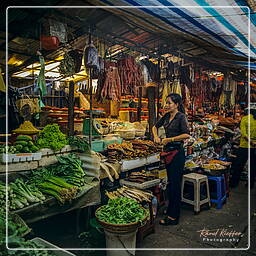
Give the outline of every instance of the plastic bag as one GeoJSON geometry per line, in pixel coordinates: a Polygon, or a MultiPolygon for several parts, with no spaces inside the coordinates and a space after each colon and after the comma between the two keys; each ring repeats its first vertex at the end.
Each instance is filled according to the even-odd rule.
{"type": "Polygon", "coordinates": [[[50,33],[51,36],[55,36],[58,37],[60,42],[63,43],[67,42],[67,33],[66,26],[62,23],[58,21],[50,19],[49,21],[50,33]]]}
{"type": "Polygon", "coordinates": [[[98,52],[94,45],[91,42],[91,44],[86,46],[84,50],[83,59],[84,57],[84,64],[86,68],[99,68],[98,52]]]}

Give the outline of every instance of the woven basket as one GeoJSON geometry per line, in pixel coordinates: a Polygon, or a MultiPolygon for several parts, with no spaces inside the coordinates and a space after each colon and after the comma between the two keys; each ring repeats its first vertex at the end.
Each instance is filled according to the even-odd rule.
{"type": "Polygon", "coordinates": [[[105,230],[112,233],[117,233],[121,234],[130,233],[135,231],[141,226],[145,225],[147,218],[146,210],[143,208],[145,212],[145,216],[143,220],[141,222],[137,222],[126,224],[115,224],[107,223],[98,219],[97,214],[97,213],[101,208],[100,206],[96,211],[95,213],[96,219],[98,222],[104,229],[105,230]]]}

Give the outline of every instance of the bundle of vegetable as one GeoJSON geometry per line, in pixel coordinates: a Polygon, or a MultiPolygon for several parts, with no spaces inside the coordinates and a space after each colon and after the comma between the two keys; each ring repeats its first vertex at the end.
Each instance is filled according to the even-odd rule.
{"type": "Polygon", "coordinates": [[[33,203],[41,202],[45,200],[45,197],[35,186],[27,184],[21,179],[20,180],[19,178],[15,180],[15,182],[10,183],[8,187],[8,197],[10,206],[10,210],[15,210],[20,209],[33,203]]]}
{"type": "Polygon", "coordinates": [[[45,126],[43,130],[39,133],[39,137],[37,141],[37,146],[40,148],[49,148],[55,151],[58,150],[62,149],[67,143],[66,135],[61,132],[58,125],[56,124],[52,124],[54,125],[49,125],[45,126]]]}
{"type": "Polygon", "coordinates": [[[71,200],[72,199],[76,196],[78,188],[76,186],[69,184],[59,177],[56,177],[56,170],[58,166],[59,165],[51,165],[51,166],[33,171],[31,176],[29,180],[30,184],[33,184],[38,187],[41,192],[55,197],[59,202],[63,203],[67,200],[71,200]]]}
{"type": "Polygon", "coordinates": [[[44,182],[40,183],[37,185],[40,191],[47,194],[54,196],[60,203],[65,203],[65,201],[70,201],[75,198],[76,194],[77,194],[78,188],[75,186],[69,184],[62,179],[58,177],[51,176],[51,177],[46,178],[44,182]]]}
{"type": "Polygon", "coordinates": [[[1,145],[0,146],[0,153],[4,153],[9,154],[7,153],[11,154],[15,154],[17,150],[15,146],[1,145]]]}
{"type": "Polygon", "coordinates": [[[105,193],[110,199],[114,199],[120,197],[127,197],[135,200],[139,202],[144,202],[142,201],[150,202],[153,196],[152,193],[149,193],[138,189],[126,187],[127,186],[123,186],[115,191],[105,193]]]}
{"type": "Polygon", "coordinates": [[[57,157],[58,161],[58,164],[55,169],[55,174],[60,177],[64,179],[67,183],[80,187],[84,185],[85,185],[86,181],[85,180],[85,174],[83,169],[81,160],[74,154],[69,154],[67,155],[59,156],[57,157]]]}
{"type": "MultiPolygon", "coordinates": [[[[12,215],[8,215],[8,247],[11,248],[35,248],[33,249],[40,248],[40,247],[35,244],[36,243],[29,241],[27,241],[21,236],[28,231],[28,227],[14,221],[12,215]]],[[[39,250],[24,251],[22,250],[7,250],[6,245],[6,217],[5,212],[0,213],[0,255],[3,256],[8,256],[12,255],[17,256],[53,256],[53,254],[49,251],[39,250]]]]}
{"type": "Polygon", "coordinates": [[[38,151],[40,149],[36,146],[35,146],[33,142],[31,137],[26,135],[19,135],[16,139],[15,145],[16,151],[16,153],[27,153],[31,152],[33,153],[38,151]]]}
{"type": "Polygon", "coordinates": [[[6,187],[4,183],[0,181],[0,212],[5,210],[6,202],[6,187]]]}
{"type": "Polygon", "coordinates": [[[90,150],[90,148],[88,142],[83,138],[76,136],[70,136],[68,139],[69,145],[77,147],[77,150],[81,152],[86,152],[90,150]]]}
{"type": "Polygon", "coordinates": [[[97,211],[96,212],[96,216],[99,220],[107,223],[116,224],[128,224],[138,222],[143,220],[146,216],[146,212],[144,208],[142,208],[138,202],[132,199],[125,197],[119,197],[121,198],[109,199],[108,204],[103,206],[97,211]]]}

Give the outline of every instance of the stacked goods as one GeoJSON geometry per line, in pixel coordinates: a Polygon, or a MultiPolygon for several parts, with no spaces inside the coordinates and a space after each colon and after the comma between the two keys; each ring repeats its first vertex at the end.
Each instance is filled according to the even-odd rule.
{"type": "Polygon", "coordinates": [[[33,153],[38,151],[39,149],[33,142],[31,137],[26,135],[19,135],[16,139],[15,145],[16,151],[16,153],[33,153]]]}
{"type": "Polygon", "coordinates": [[[67,146],[67,140],[66,135],[61,132],[59,126],[56,124],[52,124],[54,125],[49,125],[45,126],[43,130],[39,133],[39,136],[37,142],[37,146],[40,148],[49,148],[55,151],[58,150],[62,149],[66,144],[67,146]]]}
{"type": "Polygon", "coordinates": [[[150,203],[153,196],[152,193],[150,193],[137,189],[124,186],[114,191],[105,193],[108,197],[109,199],[113,199],[121,197],[125,197],[136,200],[136,201],[141,202],[145,201],[150,203]]]}
{"type": "Polygon", "coordinates": [[[14,144],[14,145],[9,146],[7,145],[1,145],[0,148],[0,153],[12,154],[25,153],[34,153],[38,151],[39,149],[34,143],[31,137],[27,135],[18,135],[14,144]]]}
{"type": "Polygon", "coordinates": [[[156,176],[152,174],[147,173],[144,171],[140,171],[142,172],[134,172],[129,175],[128,178],[124,179],[127,181],[139,183],[143,183],[148,181],[156,179],[156,176]]]}
{"type": "MultiPolygon", "coordinates": [[[[15,182],[11,182],[8,186],[8,197],[9,201],[8,203],[10,210],[17,210],[29,205],[35,203],[43,202],[45,200],[45,196],[34,186],[30,184],[25,183],[22,179],[16,179],[15,182]]],[[[1,184],[2,189],[6,185],[1,184]]]]}
{"type": "Polygon", "coordinates": [[[113,224],[128,224],[133,223],[140,222],[147,217],[147,213],[144,208],[142,208],[138,202],[136,200],[125,197],[119,197],[121,198],[109,199],[108,204],[101,207],[96,211],[96,218],[101,221],[106,223],[113,224]]]}
{"type": "Polygon", "coordinates": [[[31,122],[29,121],[25,121],[24,123],[20,125],[18,129],[12,131],[15,133],[20,134],[35,134],[39,132],[39,130],[35,128],[31,122]]]}
{"type": "Polygon", "coordinates": [[[110,161],[119,161],[122,159],[127,159],[140,158],[145,157],[151,154],[156,153],[161,151],[161,146],[151,141],[147,140],[132,140],[131,142],[118,144],[118,143],[109,144],[108,147],[108,157],[110,161]]]}

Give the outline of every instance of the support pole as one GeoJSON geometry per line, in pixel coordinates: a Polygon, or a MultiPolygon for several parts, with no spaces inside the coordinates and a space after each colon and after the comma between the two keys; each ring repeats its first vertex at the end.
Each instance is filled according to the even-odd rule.
{"type": "Polygon", "coordinates": [[[89,87],[90,103],[89,120],[89,144],[91,148],[92,142],[92,129],[93,121],[92,108],[93,104],[92,89],[92,77],[91,79],[92,72],[92,68],[90,68],[89,71],[89,87]]]}
{"type": "Polygon", "coordinates": [[[69,86],[68,104],[68,136],[73,136],[74,134],[74,81],[70,81],[69,86]]]}
{"type": "Polygon", "coordinates": [[[149,126],[149,136],[151,139],[152,135],[152,127],[155,125],[156,121],[156,115],[155,98],[156,98],[155,91],[156,88],[153,86],[151,86],[147,88],[148,105],[149,113],[149,121],[148,119],[149,126]]]}
{"type": "Polygon", "coordinates": [[[138,96],[138,101],[137,116],[137,121],[139,122],[141,121],[141,117],[142,103],[142,87],[139,87],[138,96]]]}

